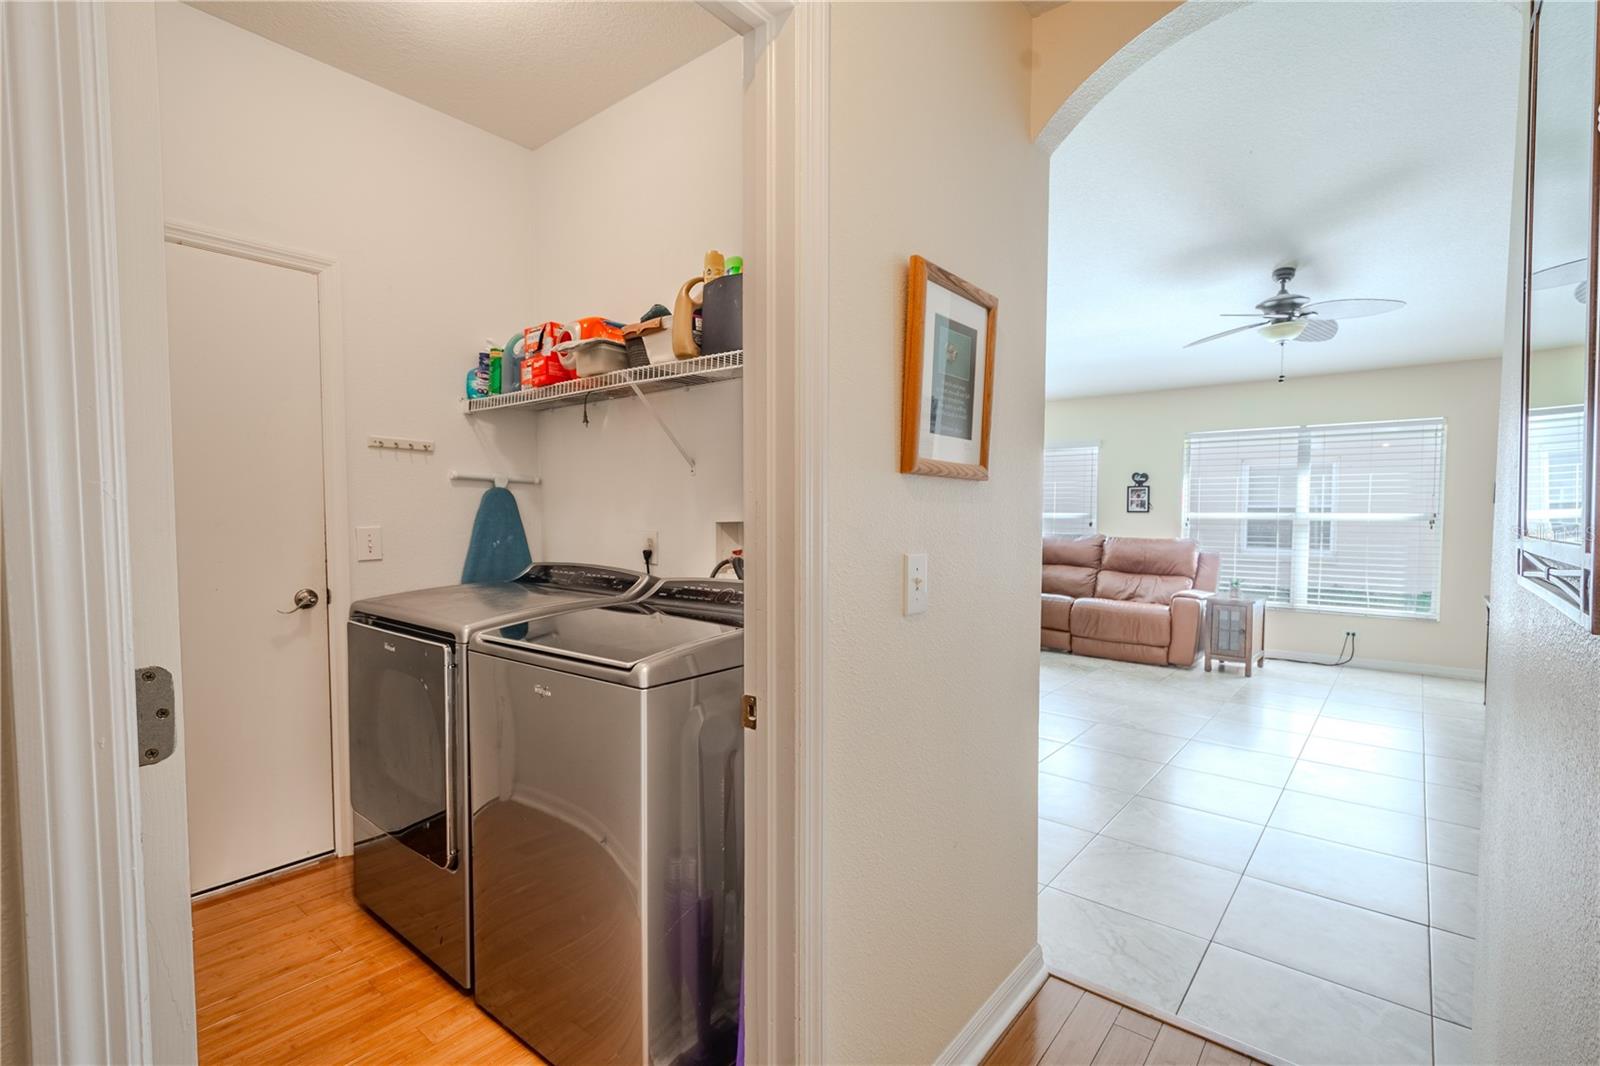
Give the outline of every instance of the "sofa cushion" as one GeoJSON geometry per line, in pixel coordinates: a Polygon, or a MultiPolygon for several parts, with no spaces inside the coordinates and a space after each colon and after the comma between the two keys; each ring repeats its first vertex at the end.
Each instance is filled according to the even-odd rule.
{"type": "Polygon", "coordinates": [[[1177,576],[1166,576],[1103,570],[1096,577],[1094,597],[1104,600],[1129,601],[1161,606],[1169,604],[1174,594],[1192,589],[1193,583],[1190,578],[1177,576]]]}
{"type": "Polygon", "coordinates": [[[1133,644],[1164,648],[1168,647],[1171,628],[1169,608],[1160,604],[1109,600],[1097,598],[1075,600],[1070,613],[1073,637],[1112,643],[1133,644]]]}
{"type": "Polygon", "coordinates": [[[1169,539],[1109,537],[1104,546],[1101,572],[1097,575],[1093,596],[1097,598],[1160,604],[1168,603],[1176,592],[1192,589],[1199,560],[1198,544],[1191,539],[1169,539]]]}
{"type": "Polygon", "coordinates": [[[1095,595],[1095,577],[1100,565],[1104,537],[1097,534],[1088,537],[1046,536],[1043,540],[1043,561],[1042,592],[1074,597],[1095,595]]]}
{"type": "Polygon", "coordinates": [[[1090,568],[1060,565],[1044,565],[1042,575],[1042,593],[1071,597],[1085,597],[1095,595],[1096,578],[1099,571],[1090,568]]]}
{"type": "Polygon", "coordinates": [[[1184,577],[1192,580],[1196,573],[1199,551],[1197,542],[1190,539],[1109,537],[1104,540],[1101,569],[1126,573],[1184,577]]]}
{"type": "Polygon", "coordinates": [[[1080,637],[1068,637],[1072,654],[1160,666],[1167,665],[1167,650],[1163,647],[1115,642],[1109,642],[1080,637]]]}
{"type": "Polygon", "coordinates": [[[1064,565],[1097,569],[1101,564],[1104,545],[1107,539],[1098,533],[1086,536],[1048,535],[1043,536],[1043,562],[1047,565],[1064,565]]]}
{"type": "Polygon", "coordinates": [[[1074,597],[1045,593],[1042,598],[1041,628],[1070,633],[1070,611],[1074,601],[1074,597]]]}

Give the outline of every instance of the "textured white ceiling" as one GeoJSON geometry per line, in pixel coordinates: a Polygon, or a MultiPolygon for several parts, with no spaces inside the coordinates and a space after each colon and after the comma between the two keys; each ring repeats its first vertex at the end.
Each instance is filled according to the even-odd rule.
{"type": "Polygon", "coordinates": [[[1287,344],[1288,373],[1297,376],[1493,355],[1501,347],[1512,196],[1520,34],[1517,12],[1508,3],[1276,2],[1249,4],[1186,37],[1130,75],[1084,118],[1054,155],[1051,168],[1047,386],[1049,396],[1086,395],[1276,378],[1279,348],[1249,332],[1184,351],[1186,342],[1247,321],[1217,317],[1224,312],[1248,312],[1275,290],[1269,272],[1282,263],[1300,267],[1291,290],[1318,300],[1372,296],[1405,300],[1409,306],[1386,316],[1347,320],[1331,342],[1287,344]]]}
{"type": "MultiPolygon", "coordinates": [[[[731,30],[696,4],[636,2],[331,2],[289,2],[266,0],[195,2],[192,6],[304,54],[532,149],[732,37],[731,30]]],[[[662,116],[663,126],[688,135],[693,116],[662,116]]]]}

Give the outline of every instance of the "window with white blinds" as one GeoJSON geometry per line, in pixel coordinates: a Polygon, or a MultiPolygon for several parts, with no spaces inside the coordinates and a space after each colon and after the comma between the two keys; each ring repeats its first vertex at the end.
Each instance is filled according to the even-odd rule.
{"type": "Polygon", "coordinates": [[[1095,532],[1097,523],[1098,443],[1075,443],[1046,447],[1044,454],[1043,495],[1043,531],[1047,534],[1086,535],[1095,532]]]}
{"type": "Polygon", "coordinates": [[[1185,534],[1221,556],[1219,590],[1227,591],[1236,578],[1243,593],[1262,597],[1273,606],[1362,614],[1437,619],[1440,581],[1445,420],[1420,419],[1397,422],[1339,424],[1189,434],[1185,443],[1183,518],[1185,534]]]}
{"type": "Polygon", "coordinates": [[[1527,532],[1531,537],[1573,543],[1582,543],[1582,489],[1584,430],[1583,409],[1580,405],[1530,409],[1527,426],[1527,532]]]}

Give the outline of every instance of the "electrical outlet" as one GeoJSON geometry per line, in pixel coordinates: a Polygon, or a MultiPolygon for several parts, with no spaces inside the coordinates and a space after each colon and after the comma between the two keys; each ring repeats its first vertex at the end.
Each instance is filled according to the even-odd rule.
{"type": "Polygon", "coordinates": [[[926,612],[928,608],[928,558],[925,553],[903,555],[903,614],[907,616],[926,612]]]}
{"type": "Polygon", "coordinates": [[[355,528],[356,538],[356,557],[358,561],[375,561],[383,559],[381,526],[363,526],[355,528]]]}
{"type": "Polygon", "coordinates": [[[659,558],[659,544],[658,539],[659,535],[657,531],[648,530],[641,533],[641,545],[642,549],[652,551],[659,558]]]}

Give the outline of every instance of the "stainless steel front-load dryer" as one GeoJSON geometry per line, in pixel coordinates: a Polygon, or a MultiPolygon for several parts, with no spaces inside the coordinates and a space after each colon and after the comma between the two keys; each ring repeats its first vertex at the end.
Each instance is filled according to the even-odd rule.
{"type": "Polygon", "coordinates": [[[564,614],[515,630],[485,629],[470,645],[475,997],[480,1005],[552,1063],[663,1063],[720,1066],[734,1061],[742,951],[742,589],[738,582],[667,581],[643,601],[564,614]]]}
{"type": "Polygon", "coordinates": [[[470,838],[467,817],[467,643],[480,629],[638,597],[657,583],[636,572],[581,564],[537,564],[518,581],[439,587],[366,599],[352,604],[348,633],[350,787],[355,829],[354,887],[359,901],[457,983],[469,989],[473,981],[470,838]]]}

